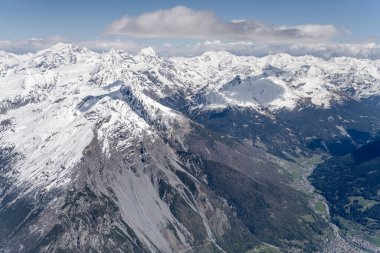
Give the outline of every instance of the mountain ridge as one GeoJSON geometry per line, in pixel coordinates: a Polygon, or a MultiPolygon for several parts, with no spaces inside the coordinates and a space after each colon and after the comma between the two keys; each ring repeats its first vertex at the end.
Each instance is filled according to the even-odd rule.
{"type": "Polygon", "coordinates": [[[209,52],[197,57],[159,57],[151,47],[136,55],[114,50],[106,53],[97,53],[74,45],[59,44],[33,54],[0,56],[0,225],[0,241],[3,252],[81,252],[85,251],[144,252],[237,252],[246,252],[266,242],[287,251],[294,247],[307,252],[319,251],[332,234],[327,221],[313,210],[296,174],[307,169],[297,159],[329,155],[336,146],[354,148],[376,135],[380,120],[375,104],[380,93],[380,61],[335,58],[327,61],[316,57],[294,57],[284,54],[260,58],[239,56],[224,52],[209,52]],[[353,138],[359,130],[368,135],[367,139],[353,138]],[[268,233],[269,227],[276,228],[274,234],[268,233]],[[281,222],[283,215],[288,215],[287,222],[281,222]],[[264,218],[258,220],[255,210],[264,218]],[[287,233],[287,226],[295,229],[287,233]]]}

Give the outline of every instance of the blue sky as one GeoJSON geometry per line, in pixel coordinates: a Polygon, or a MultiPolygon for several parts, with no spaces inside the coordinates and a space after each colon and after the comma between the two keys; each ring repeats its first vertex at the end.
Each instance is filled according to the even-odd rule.
{"type": "MultiPolygon", "coordinates": [[[[148,1],[144,0],[8,0],[2,0],[0,10],[0,40],[17,41],[28,40],[32,38],[36,38],[44,40],[56,36],[54,41],[62,40],[80,43],[84,41],[105,40],[124,40],[138,44],[153,45],[168,43],[177,44],[190,44],[208,39],[205,35],[190,37],[178,36],[178,39],[172,32],[155,35],[153,40],[146,35],[152,30],[137,31],[129,24],[117,31],[105,34],[105,30],[116,20],[120,20],[123,16],[137,17],[148,12],[155,12],[160,9],[167,10],[180,5],[185,6],[194,12],[207,11],[219,19],[219,23],[228,22],[234,19],[249,20],[248,24],[242,24],[239,29],[248,25],[253,25],[251,21],[258,22],[266,28],[275,30],[285,25],[289,31],[299,25],[306,25],[310,24],[321,25],[321,29],[328,28],[322,25],[332,25],[338,32],[331,31],[331,36],[326,36],[324,43],[365,43],[369,42],[378,43],[380,35],[380,0],[321,0],[317,1],[295,0],[236,0],[232,1],[202,0],[185,1],[163,0],[148,1]]],[[[210,40],[256,42],[265,43],[267,39],[269,44],[277,40],[281,42],[284,38],[270,30],[271,35],[257,35],[253,32],[246,36],[239,37],[236,30],[233,35],[223,38],[222,32],[210,37],[210,40]],[[251,40],[252,35],[255,39],[251,40]]],[[[305,32],[306,27],[299,30],[297,36],[305,32]]],[[[283,43],[291,44],[287,36],[283,43]]],[[[309,38],[309,43],[314,39],[309,38]]]]}

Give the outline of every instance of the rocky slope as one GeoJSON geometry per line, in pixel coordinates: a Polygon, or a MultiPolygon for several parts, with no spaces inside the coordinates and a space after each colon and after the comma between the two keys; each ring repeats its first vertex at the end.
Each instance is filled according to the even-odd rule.
{"type": "Polygon", "coordinates": [[[327,246],[333,235],[328,221],[314,210],[308,197],[298,184],[294,171],[303,169],[297,159],[318,155],[345,154],[378,135],[380,116],[378,109],[380,86],[380,61],[337,58],[326,60],[308,56],[298,57],[282,54],[260,58],[236,56],[225,52],[209,52],[194,58],[161,58],[150,47],[135,55],[115,50],[100,54],[72,45],[58,44],[35,54],[16,55],[0,51],[0,252],[244,252],[266,245],[284,250],[318,251],[327,246]]]}

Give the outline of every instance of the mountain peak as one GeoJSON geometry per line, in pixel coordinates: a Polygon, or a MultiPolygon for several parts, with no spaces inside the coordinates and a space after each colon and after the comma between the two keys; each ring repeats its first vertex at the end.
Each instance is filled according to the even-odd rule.
{"type": "Polygon", "coordinates": [[[81,53],[81,52],[85,53],[90,51],[86,48],[80,47],[74,44],[64,43],[57,43],[48,48],[44,50],[41,50],[40,53],[57,53],[59,54],[63,52],[76,52],[81,53]]]}
{"type": "Polygon", "coordinates": [[[108,55],[112,57],[119,58],[117,59],[122,59],[122,58],[119,51],[112,48],[107,54],[108,55]]]}

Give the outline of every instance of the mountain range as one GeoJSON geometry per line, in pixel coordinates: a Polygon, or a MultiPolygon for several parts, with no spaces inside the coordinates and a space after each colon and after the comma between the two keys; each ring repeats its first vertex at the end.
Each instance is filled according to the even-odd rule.
{"type": "Polygon", "coordinates": [[[259,58],[251,56],[237,56],[227,52],[208,52],[196,57],[161,57],[151,48],[146,48],[136,55],[116,50],[100,53],[73,45],[60,43],[39,52],[20,55],[0,51],[0,252],[273,252],[378,252],[380,247],[379,218],[380,194],[378,154],[358,163],[372,163],[360,177],[361,183],[351,189],[352,181],[346,178],[348,172],[355,177],[359,166],[355,159],[380,136],[380,60],[359,59],[343,57],[325,59],[309,56],[296,57],[286,54],[271,55],[259,58]],[[358,187],[364,185],[371,181],[371,194],[364,194],[358,187]],[[345,164],[345,169],[335,170],[333,164],[345,164]]]}

